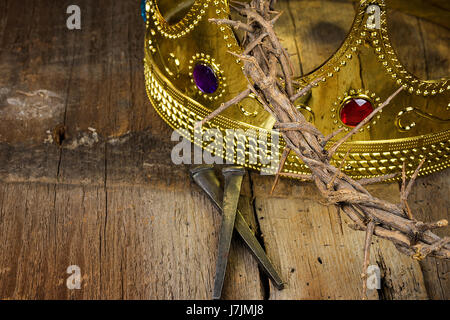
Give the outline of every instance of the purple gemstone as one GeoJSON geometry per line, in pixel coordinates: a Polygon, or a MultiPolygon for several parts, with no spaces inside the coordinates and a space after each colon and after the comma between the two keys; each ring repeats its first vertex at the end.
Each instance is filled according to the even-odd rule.
{"type": "Polygon", "coordinates": [[[210,66],[200,63],[196,64],[193,70],[193,75],[194,81],[197,86],[202,92],[210,94],[215,92],[218,87],[218,80],[213,69],[210,66]]]}

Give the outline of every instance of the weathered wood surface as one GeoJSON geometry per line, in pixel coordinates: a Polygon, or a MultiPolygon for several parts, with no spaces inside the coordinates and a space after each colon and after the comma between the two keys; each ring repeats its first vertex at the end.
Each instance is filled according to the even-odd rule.
{"type": "MultiPolygon", "coordinates": [[[[142,67],[144,30],[139,14],[139,1],[76,1],[82,10],[82,31],[69,31],[66,27],[66,7],[59,1],[0,1],[0,267],[0,299],[209,299],[211,295],[220,217],[210,202],[189,179],[187,166],[175,166],[170,162],[171,131],[150,106],[145,93],[142,67]],[[82,290],[68,290],[66,268],[71,265],[80,265],[83,277],[82,290]],[[66,127],[65,133],[60,132],[61,148],[56,142],[52,132],[59,124],[66,127]],[[33,93],[37,90],[48,90],[42,97],[33,93]]],[[[256,231],[261,234],[266,249],[287,282],[286,290],[276,291],[259,271],[253,259],[237,237],[233,243],[224,296],[228,299],[360,299],[363,235],[347,228],[345,218],[341,229],[335,208],[322,205],[311,184],[282,180],[275,194],[269,198],[268,193],[272,179],[252,173],[245,180],[241,208],[256,231]]],[[[298,52],[298,74],[310,71],[325,60],[338,46],[350,26],[353,15],[353,4],[346,1],[306,1],[298,3],[292,0],[282,4],[289,19],[280,19],[280,28],[295,26],[298,36],[292,52],[298,52]],[[320,9],[328,13],[324,22],[311,20],[320,9]]],[[[380,265],[383,278],[382,290],[370,293],[371,299],[449,299],[448,263],[431,260],[419,264],[400,254],[387,242],[375,239],[370,263],[380,265]]],[[[396,12],[397,49],[410,70],[424,77],[448,75],[447,45],[446,30],[430,22],[396,12]],[[401,43],[407,36],[418,41],[415,45],[401,43]],[[423,32],[419,35],[404,28],[405,24],[423,32]]],[[[417,215],[429,220],[448,217],[449,171],[419,179],[411,199],[412,206],[417,215]]],[[[398,184],[372,186],[373,192],[393,200],[398,199],[398,184]]]]}

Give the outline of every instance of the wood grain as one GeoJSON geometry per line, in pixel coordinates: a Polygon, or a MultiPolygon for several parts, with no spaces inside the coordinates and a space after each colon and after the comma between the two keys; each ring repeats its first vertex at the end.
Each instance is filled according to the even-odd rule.
{"type": "MultiPolygon", "coordinates": [[[[210,299],[212,290],[220,216],[208,199],[188,178],[188,166],[174,166],[169,159],[174,142],[170,141],[171,131],[151,107],[145,93],[142,67],[144,28],[139,12],[139,1],[76,1],[82,10],[82,31],[69,31],[66,27],[66,4],[56,1],[0,1],[0,209],[0,299],[210,299]],[[81,290],[68,290],[66,268],[71,265],[80,265],[83,278],[81,290]],[[65,128],[60,146],[55,141],[53,131],[58,125],[65,128]],[[38,90],[45,90],[45,96],[33,94],[38,90]]],[[[322,204],[311,184],[282,179],[273,197],[267,197],[273,179],[252,173],[245,178],[240,207],[287,283],[287,289],[279,291],[272,287],[238,237],[234,237],[224,291],[225,299],[360,299],[363,234],[349,230],[344,219],[341,229],[335,208],[322,204]]],[[[290,1],[279,2],[288,18],[279,20],[279,28],[295,28],[296,41],[284,40],[290,52],[297,52],[295,67],[298,75],[309,72],[326,60],[340,44],[350,27],[354,11],[352,1],[290,1]],[[324,12],[325,21],[313,18],[324,12]]],[[[381,267],[383,280],[381,290],[370,292],[370,299],[449,299],[448,264],[432,260],[419,264],[400,254],[388,243],[375,238],[370,262],[381,267]]],[[[395,12],[400,42],[393,45],[401,49],[400,56],[411,70],[425,77],[448,75],[446,40],[439,40],[442,29],[433,23],[395,12]],[[413,47],[401,42],[404,32],[401,24],[423,32],[410,34],[419,44],[413,47]]],[[[416,215],[432,220],[448,216],[449,170],[420,180],[411,197],[411,205],[416,215]]],[[[393,200],[398,199],[398,184],[372,186],[374,193],[393,200]]]]}
{"type": "MultiPolygon", "coordinates": [[[[450,204],[449,193],[450,183],[449,170],[444,174],[437,173],[427,177],[423,177],[418,179],[410,197],[411,208],[418,219],[429,222],[436,221],[450,216],[450,204]]],[[[431,299],[450,300],[450,263],[447,261],[440,261],[431,257],[420,262],[422,269],[428,294],[431,299]]],[[[448,235],[450,231],[450,226],[437,231],[438,236],[443,236],[448,235]]]]}
{"type": "MultiPolygon", "coordinates": [[[[350,222],[343,218],[341,226],[336,208],[321,203],[321,199],[314,191],[314,186],[309,183],[294,183],[284,180],[273,197],[268,197],[270,177],[263,177],[253,174],[256,199],[256,210],[264,241],[270,257],[280,266],[281,271],[288,284],[285,290],[279,291],[271,287],[270,299],[360,299],[362,295],[361,277],[363,258],[364,233],[353,231],[346,225],[350,222]]],[[[426,299],[427,294],[419,264],[408,257],[399,254],[392,244],[381,239],[374,238],[372,247],[370,264],[377,265],[381,269],[382,285],[381,290],[373,290],[369,293],[370,299],[426,299]]],[[[371,186],[370,190],[373,194],[392,200],[399,196],[398,186],[394,184],[371,186]]]]}
{"type": "MultiPolygon", "coordinates": [[[[206,197],[189,180],[187,166],[176,166],[168,161],[173,144],[170,140],[171,131],[151,107],[145,94],[142,68],[144,28],[140,17],[138,1],[101,1],[95,5],[88,1],[78,1],[83,13],[82,31],[68,31],[65,27],[65,6],[58,1],[30,2],[24,18],[18,19],[27,4],[2,1],[1,25],[3,30],[0,71],[8,76],[1,78],[2,106],[9,107],[9,101],[19,101],[28,107],[41,106],[47,113],[30,114],[26,117],[14,117],[15,108],[1,114],[3,123],[0,129],[1,187],[1,229],[0,299],[210,299],[212,290],[219,223],[219,214],[206,197]],[[67,267],[74,264],[80,267],[83,275],[82,290],[67,290],[67,267]],[[63,125],[66,129],[61,147],[52,142],[51,135],[56,125],[63,125]],[[57,98],[30,97],[35,90],[48,90],[57,98]]],[[[233,243],[224,294],[227,299],[261,299],[263,295],[258,267],[246,248],[238,240],[233,243]]],[[[244,210],[250,222],[253,218],[252,211],[244,210]]],[[[249,207],[249,197],[240,204],[249,207]]]]}
{"type": "MultiPolygon", "coordinates": [[[[281,268],[284,277],[288,277],[290,286],[284,291],[271,290],[271,299],[301,298],[337,299],[350,298],[357,299],[361,297],[360,272],[356,266],[358,260],[362,266],[362,248],[365,236],[350,230],[344,226],[341,231],[337,214],[335,208],[319,204],[320,198],[315,198],[312,184],[304,183],[299,187],[286,182],[278,187],[279,193],[274,198],[268,197],[267,182],[254,175],[256,190],[257,213],[266,246],[273,259],[282,264],[281,268]],[[328,258],[325,264],[324,256],[328,258]]],[[[299,60],[303,72],[312,71],[336,50],[350,26],[346,21],[348,12],[353,17],[352,5],[348,2],[336,2],[330,5],[324,1],[312,1],[306,2],[288,1],[279,3],[280,9],[289,12],[291,19],[280,19],[278,30],[287,38],[284,42],[294,44],[300,57],[308,56],[299,60]],[[319,32],[314,32],[314,23],[303,20],[306,12],[318,16],[332,17],[327,21],[335,32],[324,35],[319,32]],[[300,32],[290,33],[282,32],[298,28],[300,32]],[[338,21],[332,20],[337,17],[331,12],[340,12],[338,21]]],[[[448,65],[438,61],[447,55],[448,46],[434,38],[428,38],[447,34],[443,28],[393,10],[389,17],[389,21],[394,31],[394,47],[399,49],[400,58],[411,71],[424,78],[438,78],[449,71],[448,65]],[[433,47],[433,59],[428,59],[426,52],[433,47]],[[429,30],[425,33],[421,32],[425,25],[429,30]],[[411,42],[417,44],[411,47],[411,42]]],[[[446,277],[441,273],[431,279],[432,271],[427,272],[427,281],[431,281],[433,285],[426,285],[419,264],[407,257],[403,256],[388,242],[377,239],[371,254],[371,263],[380,266],[383,281],[381,290],[372,293],[371,299],[423,299],[428,297],[426,286],[429,290],[440,291],[440,296],[430,292],[431,298],[442,298],[442,284],[436,277],[446,277]]],[[[398,185],[377,185],[370,188],[375,195],[397,202],[399,198],[398,185]]],[[[435,203],[431,208],[441,217],[448,217],[447,204],[441,201],[435,203]]],[[[320,25],[320,18],[317,24],[325,34],[326,27],[320,25]]],[[[440,174],[448,181],[448,171],[440,174]]]]}

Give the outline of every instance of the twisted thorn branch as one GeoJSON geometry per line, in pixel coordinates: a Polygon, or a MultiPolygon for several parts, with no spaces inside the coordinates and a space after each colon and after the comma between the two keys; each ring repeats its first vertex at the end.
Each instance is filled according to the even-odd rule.
{"type": "Polygon", "coordinates": [[[423,260],[425,258],[432,253],[437,251],[441,249],[450,242],[450,237],[444,237],[444,238],[430,245],[420,245],[420,244],[413,247],[416,249],[416,253],[413,256],[413,258],[419,261],[423,260]]]}
{"type": "Polygon", "coordinates": [[[364,178],[357,181],[362,185],[362,186],[370,184],[373,184],[385,181],[396,177],[400,174],[398,173],[393,173],[389,174],[376,177],[370,178],[364,178]]]}
{"type": "MultiPolygon", "coordinates": [[[[301,124],[295,129],[280,131],[288,148],[294,152],[311,171],[311,175],[305,177],[314,182],[319,191],[329,202],[337,205],[353,222],[352,228],[366,231],[379,237],[390,240],[400,252],[413,256],[433,256],[446,259],[450,259],[450,247],[447,238],[442,239],[429,230],[446,225],[446,221],[442,220],[430,225],[412,220],[412,214],[407,216],[404,207],[372,196],[363,186],[368,183],[376,182],[395,177],[391,175],[362,180],[358,182],[330,164],[330,160],[337,149],[388,104],[402,89],[400,88],[351,131],[333,145],[327,152],[324,148],[329,141],[342,131],[338,131],[325,138],[313,124],[309,123],[291,101],[292,93],[288,88],[293,82],[290,67],[292,65],[288,55],[274,32],[271,18],[273,1],[251,0],[250,3],[243,3],[237,9],[241,16],[247,19],[247,24],[254,30],[246,33],[244,45],[253,44],[247,51],[244,46],[245,55],[232,54],[239,57],[244,65],[244,73],[249,83],[248,88],[254,93],[265,109],[275,117],[278,128],[288,128],[295,123],[301,124]],[[328,189],[327,184],[334,179],[332,187],[328,189]],[[281,76],[283,85],[278,83],[281,76]],[[267,35],[258,40],[265,32],[267,35]]],[[[423,162],[416,170],[408,185],[404,184],[402,197],[407,197],[423,162]]],[[[294,174],[282,173],[280,169],[279,176],[287,176],[294,177],[294,174]]]]}
{"type": "Polygon", "coordinates": [[[272,195],[275,189],[279,179],[280,174],[284,166],[286,160],[290,152],[290,149],[286,147],[283,151],[283,153],[281,159],[280,164],[277,171],[274,182],[272,186],[271,190],[269,194],[272,195]]]}
{"type": "Polygon", "coordinates": [[[400,196],[401,203],[404,210],[406,212],[409,219],[413,220],[413,217],[412,212],[408,204],[407,200],[406,191],[405,192],[406,186],[406,162],[403,162],[402,171],[402,180],[400,196]]]}
{"type": "Polygon", "coordinates": [[[312,175],[303,174],[289,173],[285,172],[281,172],[280,175],[280,176],[289,177],[306,181],[313,181],[313,179],[312,175]]]}
{"type": "Polygon", "coordinates": [[[223,24],[231,26],[235,28],[236,29],[241,29],[248,32],[253,32],[253,28],[249,25],[243,23],[239,21],[230,20],[228,19],[223,19],[211,18],[207,20],[210,22],[215,23],[219,25],[223,24]]]}
{"type": "Polygon", "coordinates": [[[345,128],[341,128],[330,134],[321,140],[320,141],[321,146],[324,148],[328,142],[336,136],[338,135],[345,130],[345,128]]]}
{"type": "Polygon", "coordinates": [[[291,102],[293,102],[299,98],[303,96],[313,88],[311,87],[317,86],[315,85],[324,79],[325,78],[321,77],[314,80],[306,86],[297,92],[297,93],[290,97],[291,102]]]}
{"type": "Polygon", "coordinates": [[[225,110],[231,106],[236,104],[243,100],[245,98],[251,93],[251,89],[246,89],[232,99],[226,102],[227,103],[222,103],[219,107],[202,120],[198,122],[194,125],[194,129],[198,128],[202,126],[207,122],[225,110]]]}
{"type": "Polygon", "coordinates": [[[412,176],[406,188],[404,198],[405,196],[405,201],[406,201],[412,189],[412,187],[415,181],[418,176],[420,169],[423,165],[426,160],[426,158],[423,158],[420,162],[418,166],[412,176]]]}
{"type": "Polygon", "coordinates": [[[349,149],[346,153],[340,164],[339,168],[338,169],[334,174],[332,178],[328,184],[327,185],[327,189],[330,190],[333,188],[336,178],[342,174],[342,169],[345,163],[347,158],[349,155],[351,151],[351,149],[349,149]]]}
{"type": "Polygon", "coordinates": [[[418,221],[416,225],[418,229],[422,231],[431,230],[439,228],[445,227],[448,225],[448,221],[445,219],[438,220],[440,221],[429,223],[419,222],[418,221]]]}
{"type": "Polygon", "coordinates": [[[313,126],[308,122],[304,121],[300,122],[279,123],[276,123],[273,127],[281,131],[305,131],[317,136],[321,136],[321,133],[313,126]]]}
{"type": "Polygon", "coordinates": [[[267,33],[263,33],[256,39],[246,47],[246,49],[243,53],[244,55],[248,55],[250,51],[252,51],[257,45],[261,44],[261,41],[268,35],[267,33]]]}

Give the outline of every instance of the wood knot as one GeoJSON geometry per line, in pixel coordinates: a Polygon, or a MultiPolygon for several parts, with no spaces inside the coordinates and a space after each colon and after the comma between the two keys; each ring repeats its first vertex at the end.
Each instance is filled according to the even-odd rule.
{"type": "Polygon", "coordinates": [[[63,124],[58,124],[53,130],[53,139],[55,143],[59,146],[61,146],[63,142],[63,141],[67,139],[66,126],[63,124]]]}

